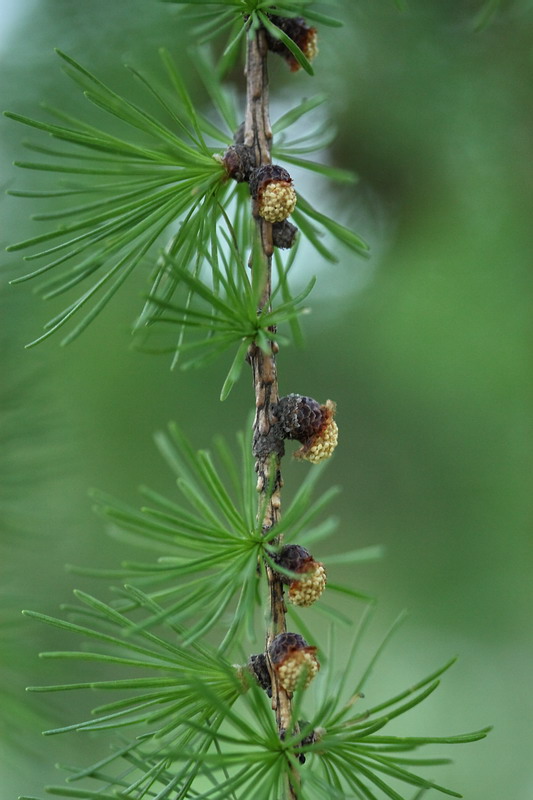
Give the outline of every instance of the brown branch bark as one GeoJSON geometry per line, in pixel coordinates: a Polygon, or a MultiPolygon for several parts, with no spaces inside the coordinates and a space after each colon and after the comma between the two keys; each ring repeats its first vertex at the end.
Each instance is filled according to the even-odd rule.
{"type": "MultiPolygon", "coordinates": [[[[270,353],[266,354],[255,344],[251,346],[248,356],[252,369],[256,408],[253,433],[253,451],[256,459],[257,485],[260,512],[263,516],[263,531],[268,532],[279,521],[281,501],[280,494],[282,483],[280,465],[284,450],[282,441],[271,435],[271,405],[279,400],[276,360],[277,347],[272,341],[270,353]]],[[[267,62],[267,45],[264,31],[260,30],[248,40],[246,68],[247,88],[247,102],[245,120],[244,143],[254,149],[256,167],[271,164],[271,150],[272,132],[270,128],[267,62]]],[[[264,288],[259,308],[270,307],[271,287],[272,224],[256,216],[256,234],[260,243],[260,248],[254,248],[254,259],[261,259],[260,263],[251,263],[252,270],[260,270],[264,277],[264,288]]],[[[278,634],[286,631],[286,610],[282,583],[267,564],[270,610],[269,625],[266,636],[266,650],[268,662],[268,648],[273,638],[278,634]]],[[[289,728],[291,713],[291,698],[280,685],[275,671],[269,662],[272,684],[272,707],[276,715],[278,729],[281,733],[289,728]]],[[[294,790],[288,785],[286,794],[289,800],[296,798],[294,790]]]]}

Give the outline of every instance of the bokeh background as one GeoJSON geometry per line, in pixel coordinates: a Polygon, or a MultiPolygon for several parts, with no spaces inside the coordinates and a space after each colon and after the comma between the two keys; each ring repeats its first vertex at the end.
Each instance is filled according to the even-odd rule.
{"type": "MultiPolygon", "coordinates": [[[[529,800],[533,795],[531,658],[532,388],[531,303],[533,180],[533,4],[516,0],[490,4],[495,14],[480,28],[484,0],[408,1],[402,13],[391,0],[352,0],[338,4],[345,28],[322,30],[315,78],[289,74],[282,63],[272,65],[273,117],[303,97],[322,90],[329,94],[328,115],[339,136],[323,159],[358,172],[358,185],[342,189],[301,176],[309,199],[362,234],[371,244],[372,258],[362,261],[339,248],[340,264],[326,265],[305,249],[295,281],[317,274],[311,314],[304,319],[306,349],[283,348],[279,361],[281,389],[337,400],[341,442],[323,483],[344,487],[333,511],[340,521],[338,534],[316,556],[380,543],[387,549],[382,562],[332,570],[336,577],[380,598],[379,609],[367,642],[368,654],[397,614],[406,607],[411,614],[384,654],[366,691],[373,700],[411,684],[455,654],[461,657],[437,694],[396,728],[407,733],[442,735],[495,725],[488,740],[453,750],[454,764],[433,775],[471,800],[529,800]]],[[[244,378],[223,405],[217,399],[230,355],[207,372],[170,372],[168,359],[134,352],[128,327],[138,309],[148,269],[133,280],[82,338],[64,350],[54,340],[26,352],[24,344],[37,336],[54,309],[32,294],[31,284],[11,288],[7,281],[25,269],[20,258],[4,255],[0,298],[2,371],[0,438],[2,596],[0,652],[0,795],[39,794],[44,783],[59,782],[54,762],[81,763],[94,744],[80,736],[42,738],[41,729],[83,718],[87,706],[69,697],[24,695],[25,685],[55,682],[49,667],[36,658],[38,650],[68,648],[75,643],[20,616],[24,606],[53,614],[75,586],[99,593],[98,585],[65,572],[64,563],[113,566],[124,557],[124,545],[107,537],[102,522],[93,515],[87,489],[95,486],[137,505],[136,487],[143,482],[172,493],[172,480],[152,444],[152,434],[173,418],[185,425],[195,446],[206,447],[214,434],[242,429],[252,404],[252,388],[244,378]]],[[[155,71],[159,44],[173,51],[200,104],[206,102],[186,50],[187,35],[172,6],[146,0],[4,0],[0,5],[0,64],[2,108],[37,117],[41,100],[79,111],[85,107],[52,51],[58,45],[120,91],[137,92],[122,65],[125,60],[155,71]]],[[[27,131],[2,118],[1,186],[44,187],[47,178],[15,170],[11,161],[26,157],[20,143],[27,131]]],[[[1,198],[1,245],[35,234],[35,202],[7,197],[1,198]]],[[[286,463],[287,494],[295,489],[306,466],[286,463]]],[[[361,606],[338,606],[357,617],[361,606]]],[[[327,622],[315,616],[317,630],[327,622]]],[[[237,92],[243,80],[234,73],[237,92]]]]}

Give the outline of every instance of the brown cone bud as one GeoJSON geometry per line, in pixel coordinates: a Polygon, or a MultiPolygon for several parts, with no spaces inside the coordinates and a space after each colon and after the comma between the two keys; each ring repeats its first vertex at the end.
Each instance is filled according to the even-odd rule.
{"type": "Polygon", "coordinates": [[[255,655],[251,655],[248,662],[248,667],[256,679],[258,684],[264,689],[270,698],[272,695],[271,678],[268,669],[265,653],[255,655]]]}
{"type": "Polygon", "coordinates": [[[295,394],[291,394],[280,399],[272,409],[284,438],[297,440],[303,445],[294,455],[312,462],[317,463],[331,456],[337,444],[338,438],[338,429],[333,417],[336,409],[335,403],[329,400],[322,406],[312,398],[295,394]]]}
{"type": "MultiPolygon", "coordinates": [[[[283,546],[279,552],[272,556],[276,564],[291,572],[299,572],[308,562],[313,560],[309,551],[302,546],[290,544],[283,546]]],[[[286,584],[290,584],[293,580],[293,578],[280,572],[279,575],[281,581],[286,584]]]]}
{"type": "Polygon", "coordinates": [[[296,205],[296,193],[293,187],[290,175],[284,168],[274,164],[262,166],[252,171],[249,178],[251,194],[255,201],[255,213],[269,222],[274,223],[283,221],[293,212],[296,205]]]}
{"type": "MultiPolygon", "coordinates": [[[[270,16],[271,22],[284,32],[288,37],[294,41],[310,62],[318,55],[317,39],[318,39],[316,28],[308,26],[304,18],[300,17],[293,17],[289,18],[276,16],[270,16]]],[[[296,71],[300,69],[300,65],[291,52],[281,41],[267,32],[267,40],[269,49],[284,58],[292,71],[296,71]]]]}
{"type": "Polygon", "coordinates": [[[279,222],[273,223],[272,232],[273,245],[281,249],[290,249],[293,245],[298,232],[298,228],[287,220],[286,219],[279,222]]]}
{"type": "Polygon", "coordinates": [[[303,442],[318,433],[323,421],[322,407],[317,401],[310,397],[293,393],[281,398],[273,408],[273,412],[277,418],[283,432],[284,438],[297,440],[303,442]]]}
{"type": "Polygon", "coordinates": [[[229,177],[238,182],[248,182],[251,172],[255,165],[253,149],[243,144],[234,144],[227,149],[222,158],[222,163],[229,177]]]}
{"type": "Polygon", "coordinates": [[[326,572],[323,564],[314,560],[307,549],[298,545],[286,545],[274,556],[274,560],[278,565],[291,572],[297,573],[302,577],[294,578],[279,572],[280,578],[282,582],[289,585],[288,598],[292,604],[306,607],[312,605],[322,594],[326,585],[326,572]]]}
{"type": "Polygon", "coordinates": [[[274,638],[269,648],[269,655],[273,666],[276,671],[281,685],[287,692],[292,693],[298,685],[303,674],[303,688],[306,688],[317,673],[320,667],[319,663],[315,655],[317,647],[310,647],[301,635],[293,633],[281,633],[274,638]]]}

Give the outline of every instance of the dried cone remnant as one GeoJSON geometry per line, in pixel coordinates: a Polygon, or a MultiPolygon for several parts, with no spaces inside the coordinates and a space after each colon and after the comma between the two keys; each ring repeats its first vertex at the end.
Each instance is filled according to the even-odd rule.
{"type": "MultiPolygon", "coordinates": [[[[312,61],[318,53],[317,38],[317,30],[307,24],[305,19],[301,17],[297,17],[287,18],[275,16],[270,16],[271,22],[284,32],[289,38],[293,40],[309,61],[312,61]]],[[[288,48],[278,39],[267,32],[267,37],[269,49],[283,57],[287,62],[292,72],[299,70],[301,66],[288,48]]]]}
{"type": "Polygon", "coordinates": [[[294,210],[297,198],[290,175],[285,169],[277,165],[265,165],[251,171],[250,177],[250,191],[255,203],[255,214],[272,223],[283,222],[294,210]]]}
{"type": "Polygon", "coordinates": [[[308,686],[319,670],[320,666],[315,654],[317,648],[309,646],[301,635],[287,632],[279,634],[272,641],[269,648],[270,659],[279,679],[280,683],[287,693],[292,693],[303,679],[303,689],[308,686]]]}
{"type": "Polygon", "coordinates": [[[329,399],[323,406],[312,398],[296,394],[291,394],[280,399],[273,410],[284,438],[297,440],[303,445],[293,456],[304,459],[316,464],[331,456],[338,442],[338,428],[334,418],[336,407],[335,403],[329,399]]]}
{"type": "Polygon", "coordinates": [[[282,582],[289,585],[288,596],[289,601],[294,605],[308,607],[321,597],[326,585],[326,572],[323,564],[315,560],[306,548],[298,545],[287,545],[273,558],[278,565],[291,572],[297,573],[300,577],[292,578],[282,573],[278,573],[282,582]]]}

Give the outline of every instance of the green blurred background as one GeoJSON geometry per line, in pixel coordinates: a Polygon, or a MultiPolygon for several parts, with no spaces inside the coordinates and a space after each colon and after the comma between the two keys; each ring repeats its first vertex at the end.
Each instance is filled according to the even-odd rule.
{"type": "MultiPolygon", "coordinates": [[[[306,351],[284,348],[279,359],[281,389],[337,400],[341,441],[323,485],[341,484],[344,490],[333,512],[340,518],[339,534],[314,555],[383,543],[387,552],[384,561],[330,573],[381,599],[376,622],[367,642],[368,654],[401,608],[412,613],[383,657],[365,694],[374,701],[413,682],[457,653],[461,658],[432,700],[396,727],[401,732],[442,736],[495,724],[488,740],[452,751],[455,763],[432,775],[471,800],[529,800],[533,795],[531,732],[531,494],[531,273],[533,189],[533,5],[525,2],[501,1],[490,24],[476,31],[483,0],[410,1],[402,14],[391,0],[354,0],[338,4],[345,28],[322,30],[315,78],[287,73],[282,63],[272,65],[273,116],[319,90],[329,93],[328,114],[340,133],[325,159],[358,172],[359,184],[341,190],[293,171],[311,201],[353,227],[370,242],[373,258],[364,262],[339,249],[340,264],[327,266],[306,249],[300,255],[297,282],[317,273],[311,316],[305,317],[306,351]]],[[[0,439],[2,604],[0,797],[40,793],[43,783],[58,782],[54,762],[80,763],[99,750],[80,735],[42,739],[41,729],[84,718],[90,700],[23,695],[24,685],[55,682],[51,667],[35,658],[39,649],[65,649],[74,643],[19,616],[26,606],[54,614],[76,585],[99,593],[99,585],[65,573],[64,563],[114,566],[124,555],[124,546],[106,536],[103,525],[92,513],[86,489],[95,486],[137,504],[136,488],[141,482],[172,493],[172,480],[152,444],[152,434],[173,418],[185,425],[196,447],[207,446],[214,434],[224,430],[230,439],[244,424],[253,401],[250,383],[243,379],[223,406],[217,399],[230,355],[207,372],[170,372],[167,359],[132,351],[128,326],[139,307],[147,273],[138,276],[80,340],[62,351],[55,340],[25,352],[55,308],[32,295],[31,285],[8,287],[8,280],[25,269],[19,258],[4,255],[0,300],[2,366],[0,439]]],[[[174,8],[146,0],[3,0],[0,57],[3,108],[38,117],[40,100],[91,114],[61,71],[52,47],[59,46],[120,91],[137,92],[121,63],[155,69],[159,44],[173,50],[187,80],[204,103],[194,66],[187,60],[185,33],[174,8]]],[[[27,132],[3,118],[1,184],[18,188],[48,185],[45,177],[15,170],[11,161],[27,157],[20,144],[27,132]]],[[[6,197],[1,200],[2,245],[35,234],[35,202],[6,197]]],[[[307,467],[286,462],[287,494],[292,492],[307,467]]],[[[313,625],[327,627],[322,617],[313,616],[313,625]]],[[[343,607],[357,617],[361,607],[343,607]]]]}

